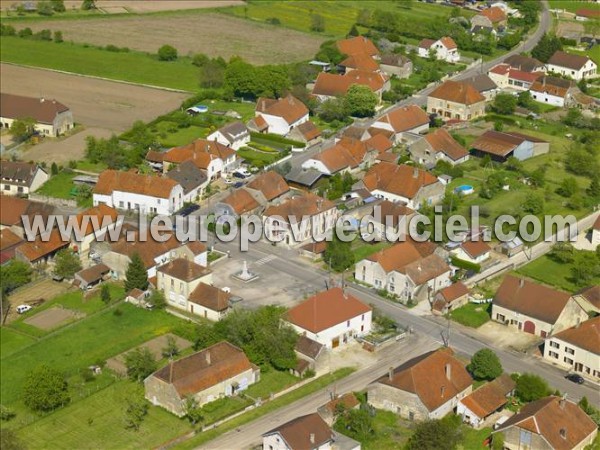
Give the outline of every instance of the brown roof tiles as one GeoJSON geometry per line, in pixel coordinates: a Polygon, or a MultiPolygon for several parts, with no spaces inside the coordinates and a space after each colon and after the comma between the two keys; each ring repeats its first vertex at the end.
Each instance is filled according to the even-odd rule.
{"type": "Polygon", "coordinates": [[[380,190],[401,196],[410,199],[414,198],[422,187],[437,183],[439,183],[438,179],[433,175],[422,169],[410,166],[404,164],[398,165],[386,162],[382,162],[370,168],[363,180],[365,186],[369,191],[380,190]]]}
{"type": "Polygon", "coordinates": [[[507,19],[506,15],[502,8],[496,7],[491,7],[483,10],[478,14],[486,17],[493,23],[501,22],[507,19]]]}
{"type": "Polygon", "coordinates": [[[157,271],[174,278],[188,282],[192,281],[207,275],[212,272],[209,269],[184,258],[176,258],[157,268],[157,271]]]}
{"type": "Polygon", "coordinates": [[[444,100],[465,105],[470,105],[485,101],[485,97],[474,87],[469,83],[465,82],[448,80],[429,94],[430,97],[444,100]]]}
{"type": "Polygon", "coordinates": [[[98,181],[94,189],[95,194],[111,195],[113,191],[117,191],[126,192],[166,199],[170,197],[172,191],[178,184],[173,180],[166,178],[150,175],[144,175],[131,172],[127,172],[114,170],[105,170],[99,176],[98,181]]]}
{"type": "Polygon", "coordinates": [[[580,70],[590,59],[589,57],[581,55],[571,54],[564,52],[558,49],[551,57],[548,62],[549,65],[554,65],[571,69],[576,70],[580,70]]]}
{"type": "Polygon", "coordinates": [[[41,99],[16,95],[5,93],[0,93],[0,116],[15,119],[33,118],[39,123],[52,124],[58,114],[69,111],[69,108],[63,104],[55,100],[45,99],[41,99]]]}
{"type": "Polygon", "coordinates": [[[311,193],[306,193],[303,195],[293,197],[278,205],[272,205],[267,208],[264,213],[264,217],[273,216],[280,216],[286,219],[293,216],[299,222],[303,216],[313,216],[325,211],[329,210],[335,207],[334,203],[311,193]]]}
{"type": "Polygon", "coordinates": [[[494,380],[480,387],[466,397],[459,401],[480,418],[485,418],[493,413],[507,403],[507,395],[514,390],[516,383],[512,380],[508,374],[503,374],[494,380]]]}
{"type": "Polygon", "coordinates": [[[288,96],[276,100],[262,97],[258,98],[256,105],[256,112],[281,117],[289,124],[292,124],[308,114],[309,112],[308,108],[299,100],[291,95],[286,95],[288,96]]]}
{"type": "Polygon", "coordinates": [[[394,109],[378,120],[380,122],[389,123],[395,132],[398,133],[411,130],[418,127],[428,124],[430,120],[428,114],[421,108],[415,105],[409,105],[407,106],[401,107],[394,109]]]}
{"type": "Polygon", "coordinates": [[[375,56],[379,55],[379,51],[370,39],[362,36],[357,36],[355,37],[341,40],[337,41],[337,46],[340,52],[344,54],[349,56],[358,55],[365,54],[363,55],[375,56]]]}
{"type": "Polygon", "coordinates": [[[310,450],[320,448],[334,439],[334,433],[323,419],[316,413],[312,413],[292,420],[264,434],[264,436],[270,435],[276,433],[280,435],[287,445],[286,447],[293,450],[310,450]]]}
{"type": "Polygon", "coordinates": [[[570,343],[578,347],[600,356],[600,316],[597,316],[582,323],[578,326],[567,329],[556,334],[554,337],[570,343]]]}
{"type": "Polygon", "coordinates": [[[203,283],[199,283],[197,287],[190,293],[188,300],[194,303],[212,310],[220,312],[226,310],[230,307],[230,302],[231,294],[213,286],[203,283]]]}
{"type": "Polygon", "coordinates": [[[436,152],[440,152],[446,155],[454,161],[456,161],[468,155],[467,150],[461,145],[443,128],[440,128],[435,131],[426,135],[425,138],[432,150],[436,152]]]}
{"type": "Polygon", "coordinates": [[[288,192],[290,189],[284,178],[278,173],[274,171],[267,171],[257,177],[245,186],[248,188],[253,189],[261,192],[267,201],[271,201],[276,198],[288,192]]]}
{"type": "Polygon", "coordinates": [[[249,191],[244,188],[240,188],[233,191],[225,198],[221,202],[229,205],[238,216],[252,211],[259,207],[260,207],[260,203],[251,195],[249,191]]]}

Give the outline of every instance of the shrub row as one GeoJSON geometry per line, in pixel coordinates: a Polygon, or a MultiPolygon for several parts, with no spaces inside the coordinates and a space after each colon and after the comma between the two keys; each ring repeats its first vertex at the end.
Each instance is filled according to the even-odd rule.
{"type": "Polygon", "coordinates": [[[451,259],[451,264],[457,267],[467,270],[472,270],[478,274],[481,270],[481,266],[478,264],[469,262],[456,257],[457,256],[452,256],[451,259]]]}
{"type": "Polygon", "coordinates": [[[265,140],[269,140],[275,142],[291,145],[295,147],[303,148],[307,145],[304,142],[288,139],[278,135],[269,133],[265,134],[255,132],[251,132],[251,137],[265,140]]]}

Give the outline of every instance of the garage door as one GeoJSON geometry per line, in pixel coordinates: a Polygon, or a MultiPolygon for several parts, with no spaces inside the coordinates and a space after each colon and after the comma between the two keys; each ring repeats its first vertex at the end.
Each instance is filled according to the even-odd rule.
{"type": "Polygon", "coordinates": [[[339,345],[339,337],[332,339],[332,348],[337,348],[339,345]]]}
{"type": "Polygon", "coordinates": [[[530,321],[526,321],[524,324],[524,331],[531,334],[535,334],[535,325],[534,323],[530,321]]]}

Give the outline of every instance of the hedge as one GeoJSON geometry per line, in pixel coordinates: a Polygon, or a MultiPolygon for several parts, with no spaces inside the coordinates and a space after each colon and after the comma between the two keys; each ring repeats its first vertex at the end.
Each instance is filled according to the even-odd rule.
{"type": "Polygon", "coordinates": [[[454,266],[467,270],[472,270],[478,274],[481,270],[481,266],[478,264],[469,262],[456,257],[457,256],[452,256],[451,258],[451,262],[454,266]]]}
{"type": "Polygon", "coordinates": [[[271,147],[254,142],[251,141],[248,145],[248,147],[252,148],[259,151],[267,153],[279,153],[279,151],[271,147]]]}
{"type": "Polygon", "coordinates": [[[266,134],[254,132],[249,133],[253,138],[257,138],[265,140],[269,140],[275,142],[291,145],[295,147],[303,148],[307,145],[303,142],[294,140],[291,140],[275,134],[266,133],[266,134]]]}

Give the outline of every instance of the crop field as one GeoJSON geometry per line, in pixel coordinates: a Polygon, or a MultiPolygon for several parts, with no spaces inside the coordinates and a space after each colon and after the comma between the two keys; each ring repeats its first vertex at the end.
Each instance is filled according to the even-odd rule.
{"type": "MultiPolygon", "coordinates": [[[[215,13],[174,13],[168,15],[126,16],[73,20],[64,20],[58,19],[29,21],[21,24],[17,22],[11,23],[15,28],[30,27],[34,32],[44,29],[59,30],[63,32],[64,40],[100,46],[112,45],[155,54],[162,45],[169,44],[176,48],[180,56],[203,53],[213,57],[218,56],[228,59],[233,56],[240,56],[252,63],[261,64],[270,64],[300,61],[312,58],[318,49],[322,39],[316,36],[266,24],[255,23],[231,16],[215,13]]],[[[71,48],[59,45],[61,52],[70,53],[71,48]]],[[[172,68],[173,64],[155,60],[158,64],[172,68]]],[[[120,57],[132,56],[131,53],[121,53],[120,57]]]]}
{"type": "Polygon", "coordinates": [[[222,10],[223,12],[263,23],[268,19],[278,19],[281,27],[285,27],[310,33],[311,14],[318,14],[325,19],[325,28],[324,35],[336,37],[345,36],[356,21],[357,15],[361,9],[377,9],[400,12],[404,17],[416,20],[429,19],[436,16],[449,16],[451,9],[440,5],[412,2],[410,9],[403,6],[403,2],[381,1],[331,1],[309,0],[305,1],[259,1],[251,2],[245,7],[233,7],[222,10]]]}

